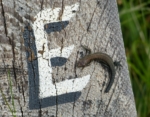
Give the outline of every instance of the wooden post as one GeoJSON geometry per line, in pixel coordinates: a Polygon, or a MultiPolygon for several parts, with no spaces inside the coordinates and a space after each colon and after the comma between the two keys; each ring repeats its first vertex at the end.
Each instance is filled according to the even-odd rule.
{"type": "Polygon", "coordinates": [[[116,2],[115,0],[36,0],[27,1],[18,0],[0,0],[0,8],[0,55],[1,56],[0,63],[0,116],[35,117],[97,117],[137,117],[134,99],[127,65],[124,46],[121,31],[116,2]],[[111,69],[103,63],[97,61],[93,61],[87,66],[81,68],[77,66],[77,62],[84,56],[98,52],[106,53],[113,61],[120,61],[121,67],[115,67],[115,73],[114,82],[112,79],[113,77],[111,73],[112,67],[111,69]],[[105,92],[109,78],[112,82],[109,92],[105,92]],[[87,48],[91,49],[91,53],[87,52],[87,48]]]}

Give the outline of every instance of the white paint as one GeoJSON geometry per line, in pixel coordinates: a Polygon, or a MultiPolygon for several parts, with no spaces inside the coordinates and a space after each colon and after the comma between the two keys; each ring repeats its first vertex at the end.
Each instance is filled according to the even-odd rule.
{"type": "Polygon", "coordinates": [[[67,47],[65,47],[63,48],[61,53],[61,49],[60,47],[56,49],[53,49],[49,51],[49,58],[55,57],[59,57],[57,56],[62,57],[68,58],[73,50],[74,49],[74,45],[71,46],[67,47]]]}
{"type": "MultiPolygon", "coordinates": [[[[33,28],[35,37],[35,41],[38,55],[37,54],[38,59],[39,73],[39,98],[43,98],[51,96],[61,95],[62,94],[69,93],[73,92],[80,91],[86,86],[90,79],[90,75],[85,76],[80,78],[70,79],[72,80],[66,80],[62,82],[53,84],[52,81],[52,69],[51,65],[50,60],[52,57],[63,57],[68,58],[72,52],[74,48],[74,45],[68,46],[70,47],[64,47],[61,52],[61,48],[60,47],[55,49],[49,50],[48,51],[47,42],[47,35],[44,30],[44,25],[48,23],[57,22],[58,22],[61,20],[58,20],[60,10],[62,9],[58,8],[53,9],[49,8],[42,11],[35,16],[36,21],[33,24],[33,28]],[[45,48],[45,49],[42,57],[40,53],[38,53],[38,50],[42,50],[43,46],[43,43],[45,48]]],[[[61,21],[69,21],[75,14],[76,13],[72,13],[73,10],[77,11],[79,6],[79,5],[77,2],[76,4],[69,6],[65,6],[62,17],[61,21]]]]}

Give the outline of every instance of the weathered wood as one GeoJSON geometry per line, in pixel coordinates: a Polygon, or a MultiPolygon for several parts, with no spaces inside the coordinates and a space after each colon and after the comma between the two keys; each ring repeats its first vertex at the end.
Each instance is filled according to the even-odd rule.
{"type": "Polygon", "coordinates": [[[24,1],[20,0],[0,0],[0,46],[0,86],[1,90],[0,97],[0,116],[12,116],[10,109],[15,110],[14,114],[18,117],[31,117],[35,116],[44,117],[119,117],[137,117],[136,112],[133,94],[130,81],[123,42],[121,31],[116,2],[115,0],[79,0],[81,1],[73,0],[28,0],[24,1]],[[83,68],[79,68],[75,66],[77,60],[86,54],[85,50],[80,45],[84,45],[91,49],[92,53],[101,52],[108,54],[115,61],[121,61],[122,67],[116,69],[116,73],[113,85],[108,93],[104,92],[107,83],[110,76],[108,69],[98,62],[91,62],[89,66],[83,68]],[[14,99],[14,109],[12,102],[14,99]],[[7,107],[9,103],[10,108],[7,107]]]}

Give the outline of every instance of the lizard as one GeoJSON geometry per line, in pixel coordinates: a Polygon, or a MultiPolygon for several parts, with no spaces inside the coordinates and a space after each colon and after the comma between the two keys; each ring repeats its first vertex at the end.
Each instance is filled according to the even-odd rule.
{"type": "Polygon", "coordinates": [[[77,67],[84,67],[88,65],[91,61],[96,60],[101,60],[99,61],[105,64],[108,65],[109,69],[110,68],[111,73],[111,77],[109,79],[107,86],[105,90],[105,93],[108,93],[114,81],[116,71],[115,68],[116,64],[117,66],[121,66],[120,63],[121,62],[113,62],[112,58],[107,54],[106,53],[98,52],[91,54],[91,50],[85,46],[81,46],[87,51],[89,51],[90,54],[88,55],[86,55],[80,59],[79,60],[76,64],[77,67]]]}

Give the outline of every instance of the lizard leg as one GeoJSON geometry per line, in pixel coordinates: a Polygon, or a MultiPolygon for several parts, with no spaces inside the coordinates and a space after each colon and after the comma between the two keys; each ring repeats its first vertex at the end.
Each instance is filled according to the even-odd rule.
{"type": "Polygon", "coordinates": [[[84,45],[81,45],[82,48],[86,50],[86,54],[89,53],[87,54],[91,54],[91,49],[84,45]]]}
{"type": "Polygon", "coordinates": [[[114,64],[116,67],[120,69],[121,66],[122,68],[122,66],[120,62],[122,61],[115,61],[114,64]]]}

